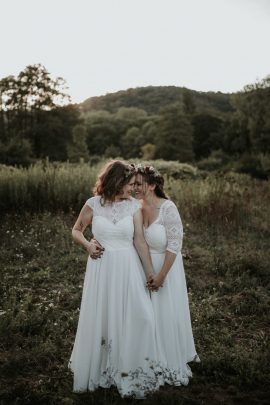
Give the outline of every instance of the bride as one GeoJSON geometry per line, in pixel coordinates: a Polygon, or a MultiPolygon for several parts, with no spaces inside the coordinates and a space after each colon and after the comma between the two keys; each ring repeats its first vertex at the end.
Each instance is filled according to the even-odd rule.
{"type": "Polygon", "coordinates": [[[136,197],[141,200],[143,217],[144,233],[150,252],[155,274],[148,277],[148,289],[152,291],[151,298],[155,316],[158,357],[163,370],[163,382],[174,385],[187,385],[192,374],[188,362],[195,360],[200,361],[195,349],[191,324],[185,276],[181,252],[183,233],[182,222],[176,206],[165,194],[163,190],[164,179],[160,173],[151,166],[144,166],[138,165],[135,186],[136,197]]]}
{"type": "Polygon", "coordinates": [[[94,190],[95,196],[86,201],[72,230],[73,239],[89,252],[79,319],[75,342],[69,365],[74,374],[74,392],[92,391],[100,386],[107,388],[115,384],[121,396],[133,396],[144,399],[145,394],[159,388],[159,383],[155,369],[157,362],[154,315],[149,293],[146,287],[145,270],[149,278],[154,277],[149,252],[143,235],[140,203],[131,196],[135,181],[135,168],[121,161],[111,161],[104,167],[98,177],[94,190]],[[93,241],[88,241],[84,236],[84,231],[91,223],[94,239],[99,240],[100,246],[93,241]]]}

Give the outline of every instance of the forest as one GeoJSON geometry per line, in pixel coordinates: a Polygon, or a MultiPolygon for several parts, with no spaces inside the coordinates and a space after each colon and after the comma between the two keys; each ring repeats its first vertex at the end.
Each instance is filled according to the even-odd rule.
{"type": "Polygon", "coordinates": [[[71,104],[65,80],[61,78],[52,79],[44,66],[38,64],[28,66],[16,76],[9,76],[0,80],[0,163],[8,165],[27,166],[40,160],[79,162],[80,161],[95,163],[102,158],[110,158],[121,157],[125,159],[139,158],[144,160],[155,159],[171,160],[193,165],[202,170],[227,172],[231,170],[242,173],[248,173],[257,178],[265,179],[269,178],[270,162],[270,75],[255,83],[246,85],[243,90],[236,93],[228,94],[209,92],[199,92],[185,88],[171,86],[135,88],[98,97],[92,97],[79,104],[71,104]]]}

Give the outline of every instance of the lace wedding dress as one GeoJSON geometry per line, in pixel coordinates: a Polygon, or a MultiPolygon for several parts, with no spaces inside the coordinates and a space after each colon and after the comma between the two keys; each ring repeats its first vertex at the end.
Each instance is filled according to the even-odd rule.
{"type": "Polygon", "coordinates": [[[157,347],[158,351],[158,357],[162,371],[162,383],[166,383],[174,385],[187,385],[192,374],[191,370],[187,363],[194,360],[198,362],[200,361],[195,349],[192,330],[185,276],[181,252],[183,233],[183,228],[179,213],[174,203],[169,200],[165,200],[161,205],[158,217],[151,225],[144,229],[145,237],[150,251],[151,257],[155,272],[158,273],[163,265],[166,250],[177,254],[176,258],[166,278],[162,288],[157,292],[152,293],[151,297],[155,315],[157,347]]]}
{"type": "Polygon", "coordinates": [[[147,392],[158,389],[157,365],[157,354],[155,340],[155,329],[153,309],[149,293],[145,286],[146,282],[145,275],[138,255],[133,244],[134,227],[133,222],[133,215],[140,207],[139,201],[132,199],[101,206],[100,196],[89,198],[87,204],[93,211],[92,232],[94,236],[105,249],[102,258],[95,260],[88,258],[79,319],[75,342],[69,365],[74,374],[74,392],[92,391],[100,386],[107,388],[114,384],[122,396],[133,395],[142,399],[147,392]]]}

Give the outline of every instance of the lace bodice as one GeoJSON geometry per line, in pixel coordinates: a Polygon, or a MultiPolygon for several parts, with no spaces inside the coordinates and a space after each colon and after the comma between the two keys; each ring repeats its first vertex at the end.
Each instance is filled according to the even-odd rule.
{"type": "Polygon", "coordinates": [[[86,203],[93,211],[92,228],[92,232],[97,241],[105,248],[105,251],[117,251],[119,250],[133,247],[134,229],[134,225],[133,216],[140,207],[140,203],[136,199],[132,198],[118,202],[108,203],[103,206],[101,205],[100,196],[96,196],[89,199],[86,203]]]}
{"type": "Polygon", "coordinates": [[[133,216],[136,211],[142,206],[139,201],[133,198],[127,199],[120,201],[110,203],[106,203],[105,206],[101,205],[101,196],[96,196],[88,199],[86,203],[93,211],[93,216],[102,216],[106,218],[111,222],[115,224],[124,218],[128,216],[133,216]]]}
{"type": "Polygon", "coordinates": [[[160,211],[158,217],[149,227],[145,229],[145,237],[148,244],[150,248],[150,251],[164,253],[166,249],[171,252],[176,254],[181,251],[182,246],[183,232],[183,228],[181,219],[177,208],[175,204],[170,200],[166,200],[160,207],[160,211]]]}

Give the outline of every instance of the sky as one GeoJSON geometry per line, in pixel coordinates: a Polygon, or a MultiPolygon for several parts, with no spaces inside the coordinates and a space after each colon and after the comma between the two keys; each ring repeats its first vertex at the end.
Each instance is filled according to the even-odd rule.
{"type": "Polygon", "coordinates": [[[239,91],[247,84],[256,82],[270,73],[270,0],[42,0],[0,0],[1,23],[0,28],[1,44],[0,79],[10,75],[16,75],[28,65],[40,63],[50,72],[52,79],[61,76],[66,80],[72,102],[81,102],[89,97],[102,95],[130,88],[146,86],[178,86],[200,91],[211,91],[232,92],[239,91]]]}

